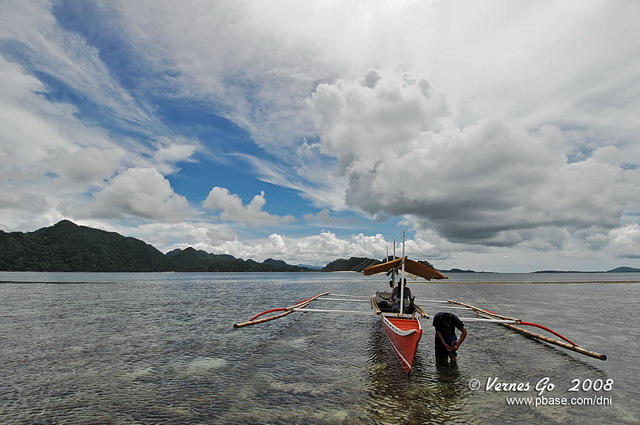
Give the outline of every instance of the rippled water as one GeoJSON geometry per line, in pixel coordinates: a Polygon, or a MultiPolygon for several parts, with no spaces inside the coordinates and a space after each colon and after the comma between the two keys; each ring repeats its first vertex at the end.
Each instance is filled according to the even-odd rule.
{"type": "MultiPolygon", "coordinates": [[[[0,273],[0,362],[0,422],[10,424],[358,424],[639,423],[637,368],[640,358],[638,333],[633,323],[640,293],[640,283],[582,284],[413,284],[412,291],[418,298],[457,299],[550,326],[589,349],[607,354],[610,359],[604,362],[526,339],[497,325],[467,322],[469,334],[459,353],[459,368],[435,365],[432,327],[427,323],[411,378],[406,378],[374,316],[358,315],[297,314],[257,326],[234,330],[231,325],[268,308],[284,306],[324,291],[364,295],[385,287],[384,282],[351,273],[229,274],[78,274],[0,273]],[[576,401],[579,396],[609,398],[610,405],[576,406],[509,406],[506,397],[536,397],[535,384],[546,377],[556,388],[544,395],[576,401]],[[488,392],[486,383],[496,378],[501,382],[530,383],[529,392],[488,392]],[[575,380],[611,382],[611,390],[568,392],[575,380]],[[468,383],[476,378],[482,387],[474,392],[468,383]]],[[[518,276],[495,275],[488,281],[513,280],[518,276]]],[[[550,280],[548,275],[540,281],[581,279],[573,274],[550,280]]],[[[367,310],[368,305],[348,305],[332,307],[367,310]]],[[[583,280],[595,281],[594,275],[581,275],[583,280]]],[[[459,275],[457,281],[469,280],[471,275],[459,275]]],[[[629,280],[629,276],[618,275],[615,280],[629,280]]],[[[455,310],[462,318],[472,316],[455,310]]]]}

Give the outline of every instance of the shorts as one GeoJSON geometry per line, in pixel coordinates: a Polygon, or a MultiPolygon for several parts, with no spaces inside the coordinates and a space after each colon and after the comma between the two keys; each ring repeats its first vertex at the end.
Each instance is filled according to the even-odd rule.
{"type": "MultiPolygon", "coordinates": [[[[448,358],[449,352],[442,343],[436,333],[435,340],[435,351],[436,357],[441,358],[448,358]]],[[[455,333],[451,334],[443,335],[445,341],[450,347],[456,344],[458,339],[455,333]]],[[[453,355],[455,356],[456,354],[454,351],[453,355]]]]}

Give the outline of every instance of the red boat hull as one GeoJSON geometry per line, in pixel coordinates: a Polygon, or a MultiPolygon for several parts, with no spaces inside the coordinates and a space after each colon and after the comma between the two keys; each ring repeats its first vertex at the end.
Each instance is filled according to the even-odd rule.
{"type": "Polygon", "coordinates": [[[419,320],[415,318],[409,318],[387,317],[383,315],[381,319],[382,326],[402,366],[407,373],[411,372],[417,350],[418,344],[422,335],[422,328],[419,320]]]}

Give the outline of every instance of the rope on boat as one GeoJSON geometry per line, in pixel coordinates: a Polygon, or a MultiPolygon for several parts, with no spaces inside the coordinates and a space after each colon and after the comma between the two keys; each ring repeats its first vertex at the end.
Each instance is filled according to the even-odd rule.
{"type": "Polygon", "coordinates": [[[374,259],[369,259],[367,258],[352,268],[351,271],[361,272],[370,265],[375,265],[373,264],[379,263],[379,261],[374,259]]]}

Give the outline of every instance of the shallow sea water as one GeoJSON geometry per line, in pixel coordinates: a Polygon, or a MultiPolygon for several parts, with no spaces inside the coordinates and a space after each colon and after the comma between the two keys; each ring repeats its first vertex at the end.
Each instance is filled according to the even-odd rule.
{"type": "MultiPolygon", "coordinates": [[[[609,356],[605,362],[531,340],[495,324],[467,322],[468,336],[460,351],[458,368],[437,365],[433,353],[433,328],[428,320],[411,377],[405,376],[375,316],[301,313],[256,326],[233,330],[233,323],[243,321],[268,308],[283,307],[321,292],[366,295],[385,288],[385,281],[352,273],[136,274],[93,274],[0,273],[0,422],[10,424],[488,424],[499,423],[528,424],[639,423],[637,368],[640,358],[638,331],[628,324],[635,316],[640,283],[496,284],[460,283],[474,279],[509,282],[536,279],[541,281],[612,280],[611,275],[452,275],[453,284],[411,284],[417,298],[462,300],[481,307],[550,326],[586,348],[609,356]],[[543,396],[567,400],[567,405],[509,405],[509,398],[536,399],[538,382],[555,385],[543,396]],[[530,384],[527,392],[487,390],[487,382],[530,384]],[[591,389],[574,392],[568,390],[577,381],[591,389]],[[478,390],[470,388],[473,379],[481,383],[478,390]],[[587,399],[605,404],[584,405],[587,399]]],[[[474,316],[468,312],[424,305],[430,315],[445,309],[465,318],[474,316]]],[[[350,304],[330,307],[368,311],[368,304],[350,304]]],[[[637,280],[637,275],[616,275],[614,280],[637,280]]]]}

